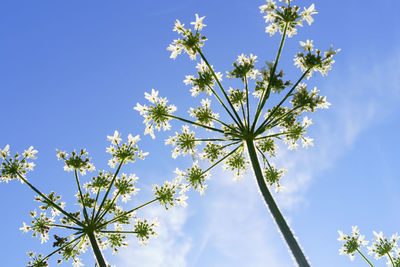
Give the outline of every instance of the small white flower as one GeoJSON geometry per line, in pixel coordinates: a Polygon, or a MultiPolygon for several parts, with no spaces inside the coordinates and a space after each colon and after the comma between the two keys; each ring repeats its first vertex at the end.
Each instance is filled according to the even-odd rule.
{"type": "Polygon", "coordinates": [[[177,204],[183,207],[186,207],[187,206],[187,202],[185,201],[189,198],[185,195],[183,194],[179,196],[176,201],[177,204]]]}
{"type": "Polygon", "coordinates": [[[120,134],[119,132],[115,130],[114,133],[114,135],[112,136],[107,136],[107,138],[112,144],[117,145],[121,142],[122,139],[120,138],[120,134]]]}
{"type": "Polygon", "coordinates": [[[43,233],[40,235],[41,243],[42,244],[48,241],[49,240],[49,236],[48,233],[43,233]]]}
{"type": "Polygon", "coordinates": [[[313,42],[313,40],[306,40],[306,42],[301,42],[303,41],[298,42],[300,43],[300,47],[301,46],[305,49],[303,50],[309,51],[313,51],[314,47],[313,42]]]}
{"type": "Polygon", "coordinates": [[[0,157],[4,159],[6,159],[10,154],[10,147],[8,144],[3,148],[5,149],[0,149],[0,157]]]}
{"type": "Polygon", "coordinates": [[[73,267],[77,267],[84,266],[84,265],[79,258],[75,257],[74,256],[73,261],[72,263],[73,267]]]}
{"type": "Polygon", "coordinates": [[[277,32],[278,28],[276,24],[272,24],[268,25],[265,29],[265,32],[270,34],[271,37],[273,35],[277,32]]]}
{"type": "Polygon", "coordinates": [[[303,137],[302,140],[302,146],[306,148],[308,148],[308,146],[314,146],[313,142],[313,138],[305,137],[303,137]]]}
{"type": "Polygon", "coordinates": [[[31,227],[24,222],[23,221],[23,226],[20,228],[18,229],[20,230],[24,233],[28,232],[31,228],[31,227]]]}
{"type": "Polygon", "coordinates": [[[32,147],[34,146],[30,146],[29,149],[24,151],[22,155],[26,158],[29,159],[36,159],[36,158],[35,154],[39,152],[32,147]]]}
{"type": "Polygon", "coordinates": [[[173,31],[175,31],[180,34],[183,33],[184,29],[184,24],[183,24],[177,19],[175,22],[175,27],[174,25],[173,31]]]}
{"type": "Polygon", "coordinates": [[[195,14],[196,20],[195,22],[192,22],[189,24],[194,25],[194,29],[198,31],[200,31],[206,26],[203,22],[203,20],[205,17],[206,16],[201,17],[200,18],[198,14],[195,14]]]}
{"type": "Polygon", "coordinates": [[[312,119],[309,119],[308,116],[306,116],[303,118],[302,125],[302,126],[306,128],[313,124],[312,119]]]}
{"type": "Polygon", "coordinates": [[[314,20],[312,17],[312,15],[319,13],[315,10],[315,7],[313,3],[308,9],[304,8],[304,10],[301,14],[301,16],[302,16],[304,20],[306,20],[309,25],[311,25],[314,20]]]}
{"type": "Polygon", "coordinates": [[[108,161],[108,165],[112,168],[116,168],[115,167],[118,162],[116,158],[112,158],[108,161]]]}
{"type": "Polygon", "coordinates": [[[116,147],[114,146],[109,146],[111,147],[107,147],[106,150],[107,153],[112,154],[116,153],[116,147]]]}
{"type": "Polygon", "coordinates": [[[326,96],[323,96],[322,99],[322,103],[318,104],[317,107],[317,108],[322,109],[328,109],[331,104],[330,103],[326,101],[326,96]]]}
{"type": "Polygon", "coordinates": [[[291,150],[298,150],[298,148],[299,146],[297,142],[289,142],[289,144],[288,149],[291,150]]]}
{"type": "Polygon", "coordinates": [[[136,135],[134,138],[130,133],[128,136],[128,142],[130,146],[133,146],[134,145],[141,140],[139,135],[136,135]]]}
{"type": "Polygon", "coordinates": [[[153,103],[153,104],[157,102],[159,98],[158,97],[158,91],[157,91],[153,89],[151,90],[151,94],[150,94],[146,92],[145,93],[145,97],[149,102],[153,103]]]}

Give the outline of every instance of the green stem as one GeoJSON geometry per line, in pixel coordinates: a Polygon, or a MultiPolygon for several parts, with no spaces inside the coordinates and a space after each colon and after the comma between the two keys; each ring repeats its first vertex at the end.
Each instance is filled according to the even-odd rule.
{"type": "Polygon", "coordinates": [[[229,115],[233,120],[237,125],[238,123],[238,122],[231,112],[230,111],[226,106],[224,103],[215,91],[210,85],[207,85],[210,90],[211,90],[214,95],[218,100],[220,103],[222,105],[229,115]]]}
{"type": "Polygon", "coordinates": [[[139,232],[133,231],[99,231],[102,233],[133,233],[134,234],[139,232]]]}
{"type": "Polygon", "coordinates": [[[98,225],[97,229],[100,229],[105,226],[116,221],[122,217],[127,215],[137,210],[154,202],[158,200],[157,198],[143,204],[142,205],[128,211],[127,211],[120,215],[108,221],[103,223],[99,226],[98,225]]]}
{"type": "Polygon", "coordinates": [[[53,224],[47,224],[47,226],[55,227],[64,228],[75,230],[80,231],[84,230],[81,228],[73,227],[65,225],[53,224]]]}
{"type": "Polygon", "coordinates": [[[271,88],[272,77],[273,78],[274,77],[278,63],[283,47],[286,36],[287,29],[288,27],[288,23],[286,22],[283,34],[281,40],[277,55],[275,59],[273,68],[271,70],[268,85],[266,90],[262,92],[257,108],[255,117],[252,125],[251,129],[253,132],[255,128],[262,110],[265,104],[267,99],[268,99],[271,88]]]}
{"type": "Polygon", "coordinates": [[[238,141],[236,141],[232,143],[222,146],[220,149],[223,149],[232,145],[238,144],[239,143],[243,141],[240,140],[238,141]]]}
{"type": "Polygon", "coordinates": [[[115,202],[120,193],[120,191],[118,191],[116,195],[113,198],[111,203],[108,207],[108,208],[103,211],[100,215],[98,219],[98,221],[101,221],[102,219],[107,213],[113,205],[115,202]]]}
{"type": "Polygon", "coordinates": [[[100,191],[100,186],[97,191],[95,200],[94,205],[91,216],[91,222],[93,222],[96,208],[97,203],[100,191]]]}
{"type": "Polygon", "coordinates": [[[204,171],[201,173],[203,174],[209,171],[214,167],[224,160],[238,150],[241,146],[240,144],[239,146],[234,149],[229,153],[216,162],[204,171]]]}
{"type": "Polygon", "coordinates": [[[357,250],[362,257],[366,260],[371,267],[374,267],[372,263],[367,259],[361,251],[357,248],[357,250]]]}
{"type": "Polygon", "coordinates": [[[247,126],[249,130],[250,128],[250,121],[249,104],[249,97],[248,86],[247,73],[245,76],[245,83],[246,95],[247,111],[247,126]]]}
{"type": "Polygon", "coordinates": [[[234,113],[237,119],[237,121],[235,120],[239,127],[240,124],[240,127],[244,128],[243,124],[240,119],[239,115],[237,113],[223,87],[215,73],[211,66],[203,54],[201,50],[202,49],[197,48],[197,50],[201,57],[204,61],[211,72],[220,89],[224,95],[234,113]]]}
{"type": "Polygon", "coordinates": [[[278,134],[273,134],[265,136],[261,136],[261,137],[254,138],[254,140],[258,140],[267,138],[276,137],[283,135],[289,134],[295,132],[293,131],[285,131],[287,132],[276,133],[278,134]]]}
{"type": "MultiPolygon", "coordinates": [[[[247,119],[246,121],[246,115],[245,114],[243,102],[241,100],[241,107],[243,118],[243,122],[244,120],[246,124],[247,119]]],[[[244,126],[249,127],[247,125],[244,126]]]]}
{"type": "Polygon", "coordinates": [[[265,124],[263,123],[260,127],[260,133],[264,132],[266,127],[269,127],[271,129],[280,123],[281,119],[285,118],[286,117],[298,109],[304,106],[304,105],[302,106],[298,106],[294,107],[286,113],[277,118],[276,119],[269,122],[265,122],[265,124]]]}
{"type": "Polygon", "coordinates": [[[394,267],[396,267],[391,256],[390,257],[390,253],[387,253],[388,256],[393,266],[394,267]]]}
{"type": "Polygon", "coordinates": [[[18,173],[17,174],[21,180],[29,186],[29,187],[43,198],[56,209],[72,220],[78,225],[80,226],[84,226],[81,222],[64,210],[61,207],[51,200],[26,180],[23,176],[18,173]]]}
{"type": "Polygon", "coordinates": [[[122,160],[119,165],[116,171],[110,184],[102,201],[99,207],[97,212],[96,213],[96,217],[95,215],[94,221],[96,221],[106,200],[110,191],[117,176],[123,164],[123,160],[122,160]]]}
{"type": "Polygon", "coordinates": [[[87,234],[89,238],[90,243],[98,265],[100,267],[107,267],[107,265],[103,255],[98,245],[94,232],[88,232],[87,234]]]}
{"type": "MultiPolygon", "coordinates": [[[[47,256],[43,258],[43,260],[47,259],[53,255],[66,247],[70,245],[77,240],[83,236],[85,234],[82,234],[80,235],[71,241],[70,241],[61,247],[47,255],[47,256]]],[[[78,232],[69,236],[77,235],[78,234],[82,232],[78,232]]]]}
{"type": "Polygon", "coordinates": [[[197,139],[193,139],[188,141],[195,142],[200,142],[215,141],[236,141],[239,139],[231,139],[215,138],[201,138],[197,139]]]}
{"type": "Polygon", "coordinates": [[[270,192],[263,176],[261,167],[258,159],[257,154],[253,140],[246,140],[248,152],[254,172],[260,191],[270,211],[282,234],[297,263],[301,267],[309,267],[310,265],[307,260],[299,245],[289,227],[279,209],[272,196],[270,192]]]}
{"type": "Polygon", "coordinates": [[[167,114],[165,114],[165,116],[170,117],[175,119],[180,120],[184,122],[188,123],[205,128],[211,130],[216,131],[222,133],[224,133],[224,131],[213,127],[208,126],[192,121],[179,117],[173,115],[167,114]]]}
{"type": "Polygon", "coordinates": [[[296,88],[297,86],[301,81],[308,73],[311,69],[310,67],[309,69],[307,69],[293,86],[289,92],[286,95],[280,102],[279,104],[274,107],[267,117],[256,131],[256,133],[257,135],[262,128],[274,114],[276,111],[286,100],[296,88]]]}
{"type": "Polygon", "coordinates": [[[82,205],[83,209],[83,211],[86,222],[89,222],[89,218],[87,213],[86,206],[85,206],[82,192],[80,184],[79,179],[76,168],[74,171],[75,177],[75,178],[79,192],[82,205]]]}
{"type": "Polygon", "coordinates": [[[236,132],[236,129],[235,129],[229,125],[216,118],[212,117],[211,118],[211,119],[221,124],[222,125],[224,125],[226,127],[231,129],[231,130],[236,132]]]}

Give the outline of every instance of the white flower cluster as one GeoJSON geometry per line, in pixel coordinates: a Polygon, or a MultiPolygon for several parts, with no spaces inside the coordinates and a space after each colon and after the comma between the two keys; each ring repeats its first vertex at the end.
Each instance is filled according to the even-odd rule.
{"type": "Polygon", "coordinates": [[[320,72],[322,76],[327,76],[328,71],[332,69],[332,65],[336,62],[332,59],[335,54],[337,54],[341,49],[333,50],[332,46],[322,55],[320,50],[314,48],[313,41],[308,40],[305,42],[300,41],[300,45],[305,52],[298,52],[294,58],[294,65],[299,68],[300,68],[302,72],[307,72],[307,80],[312,76],[313,72],[320,72]]]}
{"type": "Polygon", "coordinates": [[[224,156],[225,155],[229,152],[227,149],[223,149],[223,146],[221,142],[217,143],[210,142],[206,142],[206,144],[204,148],[203,149],[204,152],[199,154],[199,158],[204,161],[205,160],[209,160],[210,163],[212,163],[216,161],[220,156],[224,156]]]}
{"type": "Polygon", "coordinates": [[[190,187],[181,183],[182,178],[180,177],[175,179],[175,180],[171,182],[167,181],[161,186],[157,185],[153,185],[153,190],[155,193],[156,198],[162,206],[168,209],[170,205],[172,208],[176,204],[186,208],[187,205],[186,200],[189,198],[185,194],[190,187]],[[179,194],[178,192],[179,189],[179,194]]]}
{"type": "Polygon", "coordinates": [[[112,158],[108,161],[108,165],[112,168],[116,168],[114,167],[118,164],[116,163],[125,164],[129,162],[134,162],[138,159],[143,159],[150,153],[139,150],[137,143],[140,139],[139,135],[133,136],[130,133],[128,136],[128,142],[124,143],[121,143],[122,139],[120,138],[120,134],[118,131],[114,131],[114,136],[107,136],[107,139],[111,142],[111,146],[106,148],[106,152],[112,155],[112,158]]]}
{"type": "Polygon", "coordinates": [[[4,149],[0,149],[0,158],[2,161],[0,167],[0,182],[4,182],[8,183],[9,181],[14,179],[18,179],[23,182],[22,178],[26,179],[24,178],[28,171],[33,171],[35,164],[32,162],[28,162],[29,159],[36,159],[36,155],[38,151],[31,146],[26,150],[22,153],[22,157],[20,154],[16,153],[14,157],[10,157],[10,145],[5,145],[4,149]]]}
{"type": "Polygon", "coordinates": [[[115,181],[115,192],[114,190],[113,195],[115,198],[118,194],[121,198],[121,202],[125,203],[130,200],[132,195],[135,196],[140,190],[139,188],[135,187],[135,184],[139,178],[134,174],[130,174],[128,175],[124,173],[119,177],[117,176],[116,180],[115,181]]]}
{"type": "MultiPolygon", "coordinates": [[[[392,235],[390,239],[385,237],[382,232],[376,233],[378,232],[373,231],[374,237],[371,246],[368,247],[368,255],[375,255],[375,259],[379,259],[383,257],[387,258],[387,267],[395,267],[400,266],[400,250],[398,244],[399,237],[397,233],[392,235]]],[[[348,255],[352,261],[355,257],[355,253],[359,253],[363,258],[365,260],[372,266],[372,264],[362,252],[360,247],[367,245],[369,242],[365,240],[363,235],[360,235],[357,226],[352,226],[352,236],[348,236],[341,231],[339,231],[339,236],[338,241],[344,242],[343,247],[339,251],[341,255],[344,254],[348,255]]]]}
{"type": "Polygon", "coordinates": [[[303,26],[303,21],[306,21],[310,26],[314,20],[312,15],[319,13],[315,9],[314,4],[307,8],[304,7],[304,10],[300,12],[300,7],[296,6],[291,6],[289,1],[285,1],[285,5],[278,7],[274,0],[267,0],[267,4],[263,5],[259,7],[261,13],[267,14],[264,17],[266,23],[269,23],[265,30],[271,36],[275,34],[278,30],[282,35],[286,30],[286,34],[291,37],[297,33],[297,26],[303,26]]]}
{"type": "Polygon", "coordinates": [[[359,230],[357,226],[352,226],[352,235],[350,236],[348,235],[343,233],[342,231],[338,231],[339,235],[338,241],[343,242],[344,242],[343,246],[339,249],[340,255],[348,255],[352,261],[355,257],[355,253],[359,250],[359,248],[368,244],[368,241],[364,240],[365,236],[360,234],[359,230]]]}
{"type": "Polygon", "coordinates": [[[171,51],[171,55],[170,58],[174,59],[180,54],[184,51],[187,53],[192,60],[195,60],[198,53],[198,49],[204,46],[204,42],[206,41],[206,37],[199,32],[206,26],[203,22],[205,16],[201,17],[197,14],[195,14],[196,20],[190,23],[193,25],[195,32],[189,29],[186,29],[182,23],[176,19],[175,26],[172,31],[175,31],[182,36],[182,39],[175,39],[167,48],[168,51],[171,51]]]}
{"type": "Polygon", "coordinates": [[[246,92],[243,90],[237,89],[233,89],[231,86],[228,90],[230,100],[236,111],[238,111],[241,107],[245,105],[246,101],[246,92]]]}
{"type": "Polygon", "coordinates": [[[75,150],[70,155],[64,151],[57,149],[57,159],[59,160],[63,160],[65,164],[64,166],[64,170],[68,172],[73,171],[75,170],[80,172],[81,175],[85,175],[87,171],[91,172],[95,171],[95,167],[93,163],[90,162],[90,158],[88,157],[88,153],[85,149],[81,149],[78,154],[75,150]]]}
{"type": "Polygon", "coordinates": [[[160,131],[162,127],[163,131],[170,130],[171,126],[169,122],[172,118],[171,115],[177,110],[176,106],[172,105],[167,106],[168,101],[166,98],[158,97],[158,91],[152,89],[151,93],[145,93],[145,97],[151,104],[149,107],[145,105],[140,105],[138,102],[134,110],[140,111],[140,113],[144,118],[144,122],[146,126],[144,134],[150,134],[153,139],[155,138],[154,129],[160,131]]]}
{"type": "Polygon", "coordinates": [[[200,123],[207,126],[213,127],[214,125],[214,120],[219,118],[219,114],[217,113],[213,113],[210,107],[211,105],[211,100],[207,99],[202,99],[201,102],[201,106],[203,107],[199,107],[195,109],[194,108],[190,108],[189,112],[190,116],[196,118],[198,123],[200,123]]]}
{"type": "MultiPolygon", "coordinates": [[[[192,96],[194,97],[198,95],[202,92],[206,92],[206,94],[211,95],[213,94],[213,89],[215,85],[215,78],[213,74],[214,69],[212,65],[208,67],[204,60],[200,60],[196,65],[197,73],[198,78],[193,75],[186,75],[184,81],[183,81],[185,85],[192,85],[190,91],[192,96]]],[[[221,82],[223,76],[221,72],[214,72],[219,82],[221,82]]]]}
{"type": "Polygon", "coordinates": [[[210,178],[210,173],[207,171],[203,171],[199,166],[199,165],[198,161],[194,161],[191,167],[186,170],[186,172],[178,169],[178,168],[174,171],[177,175],[176,179],[179,181],[186,180],[191,187],[192,187],[202,195],[204,194],[208,186],[204,182],[210,178]]]}
{"type": "Polygon", "coordinates": [[[234,78],[239,78],[243,80],[247,77],[252,78],[250,79],[256,80],[260,74],[259,70],[255,69],[255,64],[257,61],[257,56],[251,54],[247,56],[242,53],[242,54],[238,56],[236,62],[233,63],[234,69],[231,71],[227,71],[227,77],[231,79],[234,78]]]}
{"type": "Polygon", "coordinates": [[[399,239],[398,233],[392,235],[390,239],[387,238],[383,236],[383,232],[376,233],[378,232],[373,231],[373,233],[375,237],[372,244],[368,249],[368,254],[370,255],[375,254],[375,259],[379,259],[384,256],[388,257],[388,255],[393,256],[392,250],[395,250],[396,253],[398,249],[398,245],[397,243],[399,239]]]}
{"type": "Polygon", "coordinates": [[[233,153],[231,157],[227,158],[224,162],[223,169],[225,170],[229,170],[233,172],[233,179],[234,181],[238,181],[242,179],[244,174],[246,170],[246,166],[248,162],[243,151],[238,151],[234,153],[233,153]]]}
{"type": "Polygon", "coordinates": [[[150,224],[145,218],[144,220],[138,219],[135,220],[134,231],[135,232],[137,237],[140,244],[145,245],[147,244],[150,237],[150,236],[157,237],[157,233],[155,232],[155,228],[159,227],[159,223],[157,218],[155,218],[150,224]]]}
{"type": "Polygon", "coordinates": [[[197,153],[196,146],[201,143],[200,142],[196,142],[195,134],[194,132],[190,130],[188,125],[183,125],[181,131],[181,133],[176,132],[174,137],[172,136],[165,140],[165,144],[174,146],[174,149],[172,151],[172,158],[176,158],[180,155],[187,155],[188,153],[193,156],[197,153]]]}

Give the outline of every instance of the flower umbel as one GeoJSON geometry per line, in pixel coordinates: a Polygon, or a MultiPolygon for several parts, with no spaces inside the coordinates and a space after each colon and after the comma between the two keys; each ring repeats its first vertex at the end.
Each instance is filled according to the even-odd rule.
{"type": "MultiPolygon", "coordinates": [[[[220,163],[224,164],[225,169],[233,172],[234,180],[240,179],[250,165],[254,171],[258,185],[269,208],[276,205],[267,187],[275,186],[276,190],[283,188],[280,184],[285,170],[274,167],[269,158],[275,157],[277,144],[283,143],[290,149],[298,149],[300,142],[305,149],[314,145],[313,138],[306,136],[307,128],[312,124],[306,113],[330,107],[325,97],[320,95],[317,89],[310,89],[302,82],[304,78],[310,78],[313,72],[317,71],[325,76],[334,62],[333,57],[339,50],[330,49],[324,53],[315,48],[312,39],[300,43],[301,48],[295,57],[295,65],[301,69],[300,77],[294,82],[285,79],[283,70],[277,71],[278,64],[285,40],[297,33],[298,26],[302,26],[304,21],[311,26],[316,11],[314,4],[303,8],[291,4],[292,1],[284,1],[278,5],[274,0],[267,0],[266,4],[261,6],[260,10],[268,24],[266,30],[271,36],[279,31],[281,39],[275,59],[258,68],[258,57],[253,54],[240,54],[233,63],[233,68],[227,71],[228,82],[237,79],[233,86],[223,86],[222,81],[222,74],[213,67],[204,54],[204,42],[207,38],[199,32],[204,29],[204,18],[196,14],[196,21],[191,23],[195,30],[186,29],[184,24],[176,20],[173,30],[181,35],[181,39],[174,40],[167,49],[171,52],[171,58],[175,59],[182,51],[186,52],[192,60],[197,60],[197,75],[185,75],[184,84],[190,86],[190,94],[194,97],[204,93],[208,97],[202,99],[199,107],[189,109],[190,118],[171,114],[167,109],[166,100],[159,109],[163,112],[156,113],[151,108],[157,106],[158,92],[146,93],[146,98],[151,102],[151,106],[137,104],[136,108],[145,119],[145,133],[151,132],[154,138],[153,125],[161,128],[161,122],[168,123],[168,130],[171,126],[169,122],[175,120],[184,123],[181,133],[177,133],[166,140],[165,144],[173,146],[172,157],[190,154],[193,159],[193,165],[185,171],[177,171],[179,177],[191,187],[202,194],[207,187],[206,180],[209,176],[209,171],[220,163]],[[208,161],[212,164],[203,170],[200,160],[208,161]],[[263,168],[258,159],[260,155],[262,159],[263,168]],[[214,103],[220,106],[218,113],[214,103]]],[[[297,261],[300,266],[310,266],[281,213],[277,210],[271,210],[297,261]]],[[[172,192],[165,190],[165,204],[170,204],[173,199],[166,194],[172,192]]]]}
{"type": "MultiPolygon", "coordinates": [[[[79,256],[86,251],[88,246],[92,246],[98,267],[104,267],[108,266],[101,251],[109,247],[113,250],[113,254],[117,253],[119,248],[127,246],[127,234],[135,234],[141,243],[146,244],[151,236],[156,236],[155,228],[158,224],[156,220],[151,223],[136,217],[137,210],[157,201],[167,208],[176,204],[185,206],[187,197],[184,193],[188,190],[176,179],[172,182],[167,182],[162,186],[155,185],[155,198],[131,210],[125,210],[123,204],[130,200],[140,190],[134,185],[139,178],[134,174],[126,174],[120,172],[123,165],[144,158],[147,154],[138,149],[139,136],[128,135],[128,142],[122,142],[121,134],[116,130],[113,135],[106,138],[112,143],[106,150],[112,157],[109,164],[112,168],[118,166],[115,171],[99,171],[97,175],[88,180],[81,187],[81,175],[85,175],[87,171],[94,172],[95,168],[85,149],[68,153],[57,149],[57,159],[64,161],[64,171],[73,172],[77,188],[77,210],[67,211],[65,202],[61,201],[61,196],[53,192],[47,194],[43,193],[30,183],[26,177],[27,172],[32,169],[34,165],[29,159],[35,159],[37,151],[32,147],[26,150],[20,156],[17,152],[14,157],[10,157],[10,149],[8,145],[0,150],[1,164],[1,180],[7,182],[14,179],[18,179],[27,185],[38,194],[35,199],[40,205],[41,213],[34,211],[30,212],[31,221],[28,225],[25,221],[20,229],[23,233],[32,232],[32,236],[40,238],[41,243],[45,243],[54,237],[53,246],[55,250],[47,255],[28,253],[31,259],[27,266],[48,266],[48,259],[55,254],[61,255],[57,263],[71,260],[72,266],[84,266],[79,256]],[[135,225],[133,229],[128,229],[127,225],[131,224],[135,220],[135,225]]],[[[148,96],[149,100],[157,103],[157,96],[148,96]]]]}
{"type": "Polygon", "coordinates": [[[348,255],[352,261],[355,257],[355,253],[359,251],[359,248],[368,244],[368,243],[369,242],[364,240],[365,236],[359,234],[359,230],[358,230],[357,226],[352,226],[352,235],[350,236],[345,234],[341,231],[338,231],[339,235],[338,241],[344,242],[344,243],[341,249],[339,249],[340,255],[348,255]]]}

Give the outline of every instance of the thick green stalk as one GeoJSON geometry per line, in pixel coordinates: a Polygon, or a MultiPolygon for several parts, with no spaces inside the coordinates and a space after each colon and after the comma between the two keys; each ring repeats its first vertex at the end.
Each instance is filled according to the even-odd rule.
{"type": "Polygon", "coordinates": [[[284,218],[280,211],[271,194],[268,189],[267,185],[263,176],[261,167],[258,159],[257,154],[253,140],[246,140],[248,152],[254,172],[260,191],[270,211],[282,234],[297,263],[301,267],[309,267],[310,265],[295,238],[284,218]]]}
{"type": "Polygon", "coordinates": [[[87,234],[89,238],[91,246],[97,262],[97,265],[100,267],[107,267],[107,265],[103,255],[99,247],[95,236],[93,232],[88,232],[87,234]]]}

